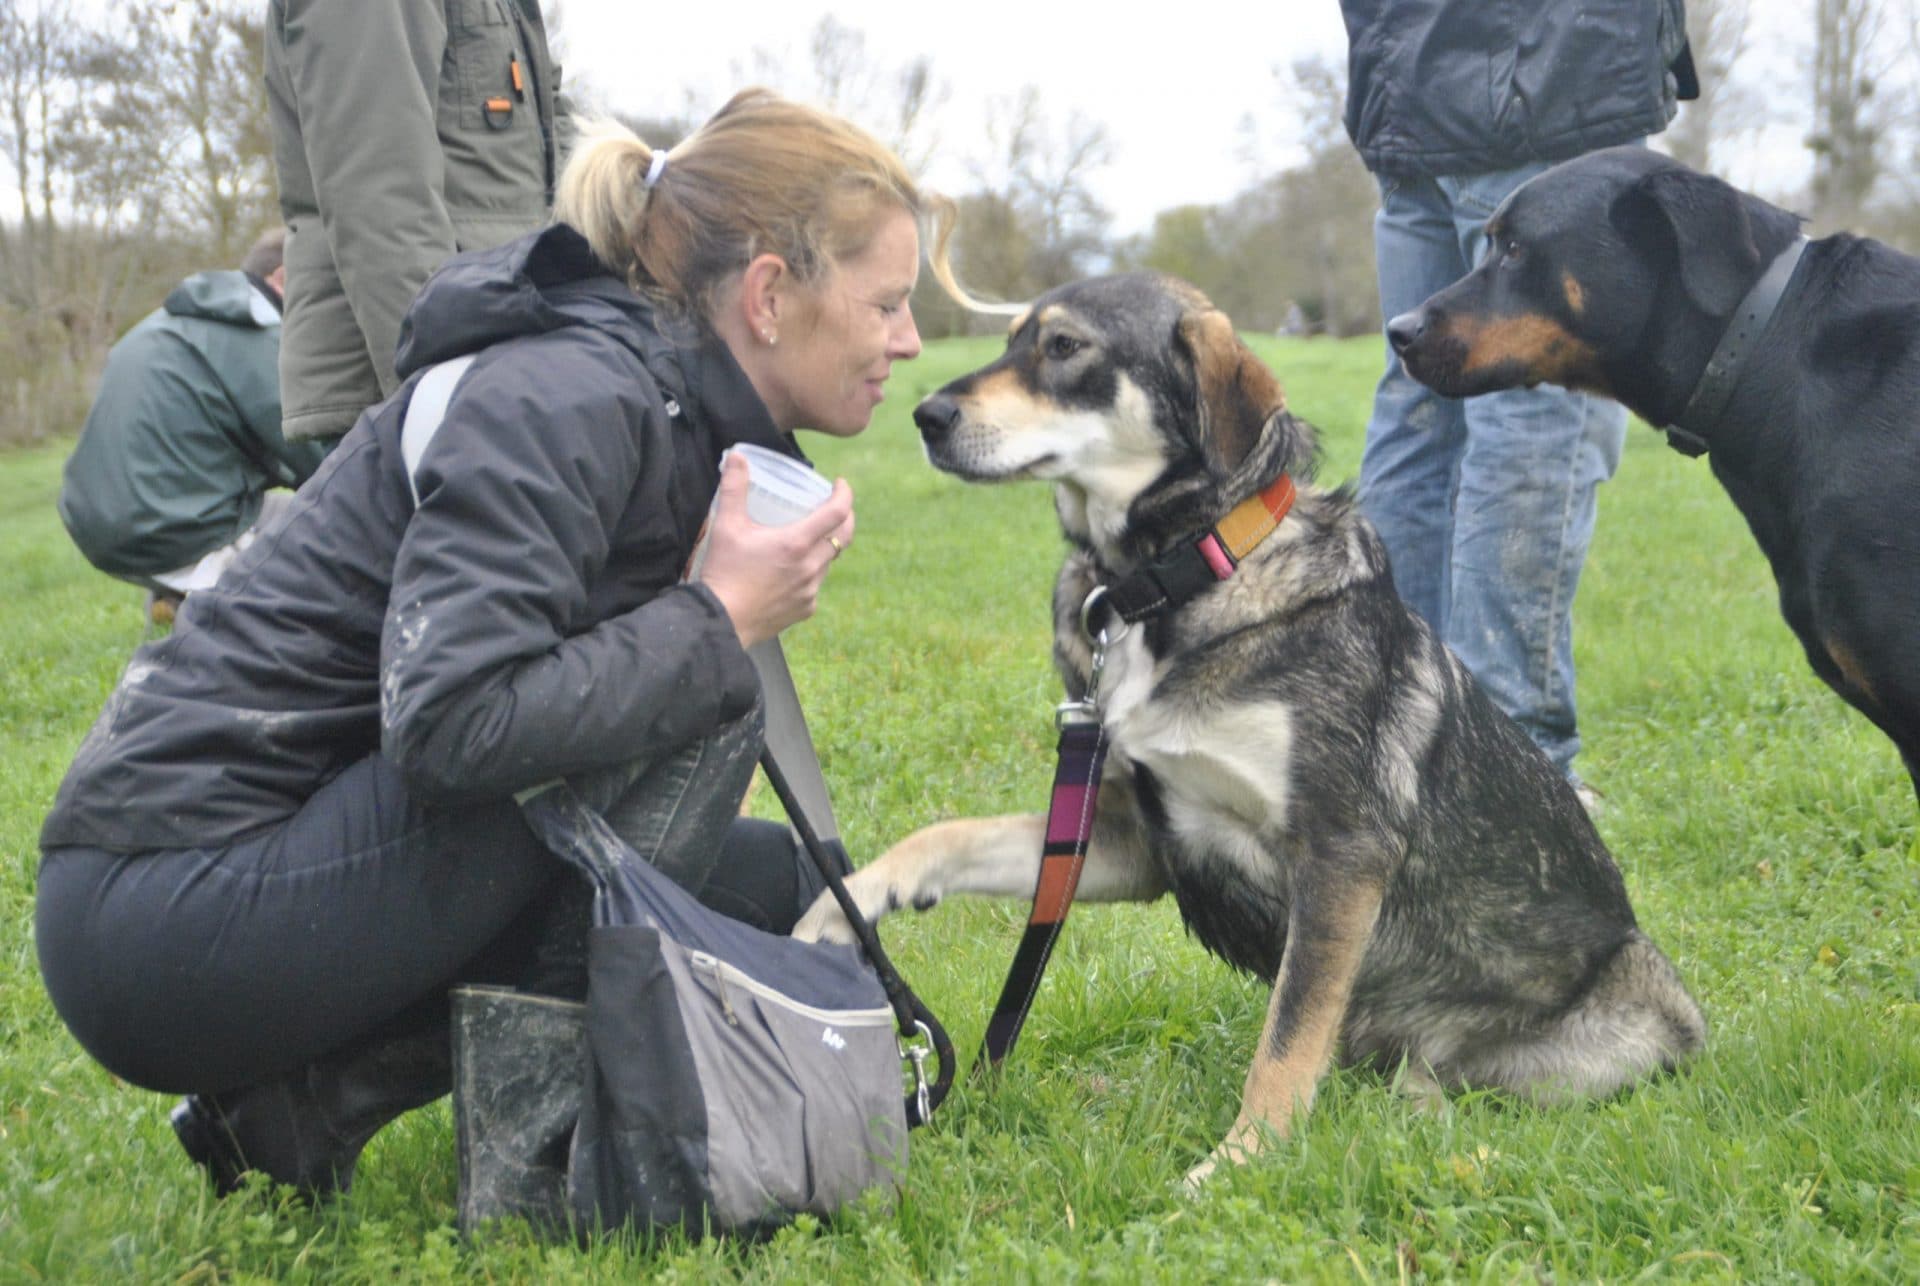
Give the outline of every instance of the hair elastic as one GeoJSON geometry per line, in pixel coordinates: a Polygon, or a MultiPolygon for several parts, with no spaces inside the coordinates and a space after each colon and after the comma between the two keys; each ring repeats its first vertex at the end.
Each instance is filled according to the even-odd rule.
{"type": "Polygon", "coordinates": [[[668,158],[668,149],[661,149],[653,152],[648,170],[643,182],[643,187],[650,190],[656,185],[665,169],[668,158]]]}

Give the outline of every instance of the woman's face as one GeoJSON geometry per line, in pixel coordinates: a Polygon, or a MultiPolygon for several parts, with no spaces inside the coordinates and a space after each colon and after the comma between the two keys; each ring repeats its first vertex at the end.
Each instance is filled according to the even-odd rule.
{"type": "Polygon", "coordinates": [[[776,424],[783,429],[806,428],[838,436],[851,436],[867,428],[895,361],[912,360],[922,349],[908,303],[920,266],[917,221],[903,209],[886,217],[870,243],[859,253],[836,264],[816,285],[795,288],[797,306],[777,333],[777,343],[764,351],[764,379],[755,380],[776,424]]]}

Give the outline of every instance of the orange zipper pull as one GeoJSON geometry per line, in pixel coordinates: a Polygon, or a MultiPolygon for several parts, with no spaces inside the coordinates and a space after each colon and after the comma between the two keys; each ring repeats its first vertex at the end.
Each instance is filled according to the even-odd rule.
{"type": "Polygon", "coordinates": [[[520,101],[525,102],[525,87],[520,63],[517,54],[510,56],[510,78],[513,90],[520,101]]]}

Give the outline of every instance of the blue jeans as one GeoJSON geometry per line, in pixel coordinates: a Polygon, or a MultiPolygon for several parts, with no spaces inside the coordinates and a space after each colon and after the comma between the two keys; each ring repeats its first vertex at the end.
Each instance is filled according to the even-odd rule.
{"type": "MultiPolygon", "coordinates": [[[[1598,485],[1616,471],[1625,435],[1626,411],[1616,403],[1546,385],[1458,400],[1440,397],[1409,377],[1389,347],[1367,432],[1360,482],[1360,505],[1386,542],[1397,591],[1426,619],[1490,694],[1568,776],[1579,744],[1575,713],[1570,611],[1593,529],[1598,485]]],[[[1469,272],[1483,254],[1485,222],[1506,195],[1545,164],[1460,178],[1380,178],[1382,202],[1374,227],[1383,318],[1407,312],[1469,272]]]]}

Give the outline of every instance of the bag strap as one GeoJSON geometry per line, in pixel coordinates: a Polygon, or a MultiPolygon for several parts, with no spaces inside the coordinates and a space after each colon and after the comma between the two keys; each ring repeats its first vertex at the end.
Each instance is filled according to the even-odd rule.
{"type": "MultiPolygon", "coordinates": [[[[885,953],[874,930],[855,905],[839,873],[852,865],[840,841],[827,788],[784,653],[776,636],[748,650],[762,685],[766,716],[766,741],[761,763],[795,829],[849,921],[881,983],[896,1016],[904,1053],[915,1061],[917,1092],[906,1104],[909,1126],[924,1124],[952,1087],[956,1060],[951,1040],[937,1018],[906,984],[885,953]],[[922,1063],[930,1053],[938,1058],[938,1073],[929,1084],[922,1063]]],[[[469,354],[432,366],[419,378],[403,417],[400,450],[414,504],[419,504],[417,470],[442,421],[455,388],[476,356],[469,354]]]]}
{"type": "Polygon", "coordinates": [[[910,988],[889,959],[871,922],[861,913],[839,873],[852,865],[840,839],[822,773],[793,681],[777,637],[748,650],[762,678],[766,731],[761,766],[803,844],[830,889],[876,973],[896,1017],[904,1052],[916,1062],[917,1092],[906,1104],[909,1127],[923,1125],[951,1090],[957,1062],[952,1042],[940,1021],[910,988]],[[929,1052],[937,1059],[936,1075],[928,1082],[922,1062],[929,1052]]]}

